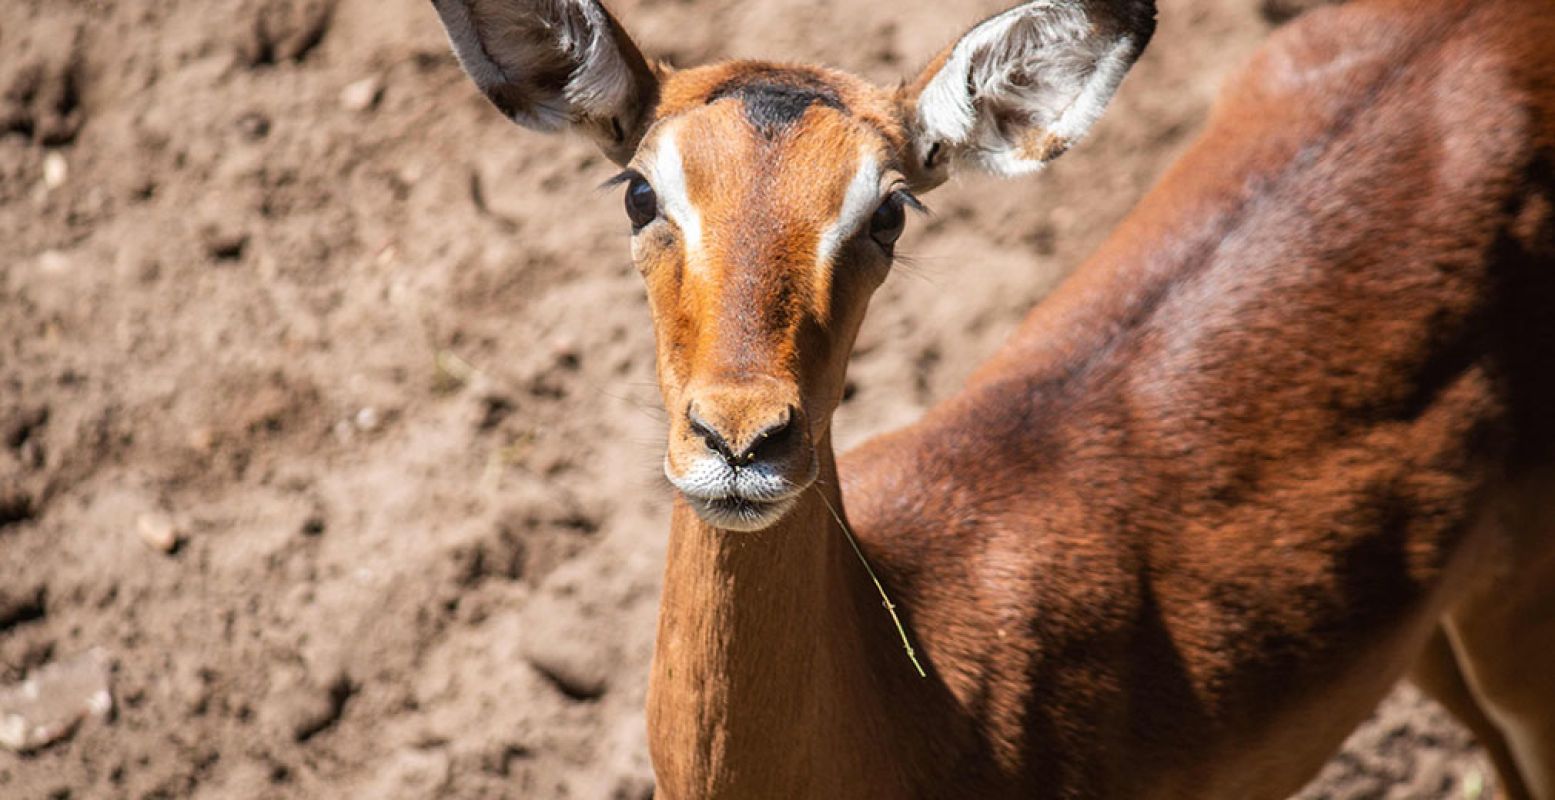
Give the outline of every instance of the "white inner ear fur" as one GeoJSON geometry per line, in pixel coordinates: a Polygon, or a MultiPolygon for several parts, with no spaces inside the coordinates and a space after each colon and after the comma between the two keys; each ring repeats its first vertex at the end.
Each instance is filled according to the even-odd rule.
{"type": "Polygon", "coordinates": [[[874,154],[866,147],[861,147],[858,167],[846,191],[841,209],[837,218],[822,234],[818,245],[817,262],[823,266],[829,266],[833,258],[844,242],[848,240],[872,214],[882,198],[881,181],[881,172],[874,154]]]}
{"type": "Polygon", "coordinates": [[[640,171],[648,180],[658,199],[661,213],[680,230],[685,251],[685,260],[688,270],[695,270],[702,261],[702,232],[701,215],[690,199],[682,157],[676,141],[679,126],[671,121],[654,138],[651,150],[641,161],[640,171]]]}
{"type": "Polygon", "coordinates": [[[1046,162],[1023,151],[1027,142],[1044,131],[1058,142],[1060,151],[1078,139],[1095,123],[1131,65],[1135,44],[1128,35],[1100,35],[1080,4],[1058,0],[1036,0],[983,22],[963,37],[919,96],[917,109],[919,158],[937,143],[944,143],[956,157],[996,174],[1011,175],[1037,170],[1046,162]]]}
{"type": "MultiPolygon", "coordinates": [[[[562,0],[562,4],[576,7],[586,25],[581,28],[575,25],[561,26],[563,48],[574,55],[580,65],[568,81],[565,91],[567,99],[576,109],[591,117],[602,118],[619,115],[632,100],[633,76],[613,36],[607,14],[596,0],[562,0]]],[[[571,15],[563,15],[568,22],[578,21],[571,15]]]]}

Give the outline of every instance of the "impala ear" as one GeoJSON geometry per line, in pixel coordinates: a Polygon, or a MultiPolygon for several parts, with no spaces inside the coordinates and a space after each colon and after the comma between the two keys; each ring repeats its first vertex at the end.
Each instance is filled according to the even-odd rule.
{"type": "Polygon", "coordinates": [[[1032,0],[980,23],[933,61],[918,79],[904,89],[910,128],[922,182],[932,186],[946,179],[950,163],[974,167],[1003,176],[1034,171],[1064,152],[1090,129],[1153,34],[1155,23],[1154,0],[1032,0]]]}
{"type": "Polygon", "coordinates": [[[621,165],[630,160],[649,120],[658,90],[657,76],[628,35],[597,0],[432,0],[463,69],[498,109],[520,125],[547,133],[571,126],[594,139],[609,158],[621,165]]]}

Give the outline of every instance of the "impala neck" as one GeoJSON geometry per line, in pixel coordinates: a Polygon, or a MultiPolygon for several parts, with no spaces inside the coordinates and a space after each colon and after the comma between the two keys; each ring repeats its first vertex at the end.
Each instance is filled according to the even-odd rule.
{"type": "Polygon", "coordinates": [[[647,707],[660,797],[785,797],[854,796],[831,793],[862,785],[895,796],[906,779],[895,765],[913,756],[897,748],[904,714],[935,695],[914,671],[872,584],[831,511],[843,514],[830,440],[819,443],[819,481],[781,522],[759,533],[731,533],[710,528],[680,501],[675,506],[647,707]]]}

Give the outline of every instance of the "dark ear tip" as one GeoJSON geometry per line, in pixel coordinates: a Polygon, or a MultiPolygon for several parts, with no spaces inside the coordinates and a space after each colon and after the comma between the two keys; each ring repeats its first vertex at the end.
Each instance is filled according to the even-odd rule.
{"type": "Polygon", "coordinates": [[[1090,0],[1086,4],[1088,8],[1097,13],[1104,19],[1109,19],[1112,26],[1116,27],[1117,32],[1129,35],[1136,39],[1136,51],[1142,51],[1153,35],[1157,24],[1158,10],[1155,0],[1090,0]]]}
{"type": "Polygon", "coordinates": [[[1153,36],[1158,22],[1158,10],[1155,0],[1138,0],[1125,7],[1126,21],[1131,29],[1138,35],[1139,39],[1136,48],[1137,52],[1142,52],[1153,36]]]}

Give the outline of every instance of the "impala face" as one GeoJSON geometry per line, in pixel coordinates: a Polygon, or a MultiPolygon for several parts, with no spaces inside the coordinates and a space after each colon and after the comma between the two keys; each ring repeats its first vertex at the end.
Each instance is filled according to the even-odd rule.
{"type": "Polygon", "coordinates": [[[658,375],[671,422],[665,474],[702,518],[721,529],[743,531],[765,528],[781,516],[817,476],[816,447],[839,400],[845,363],[869,296],[885,277],[912,198],[902,167],[905,141],[889,96],[842,74],[753,63],[737,63],[674,74],[666,82],[660,117],[619,179],[626,184],[626,208],[633,230],[633,255],[646,283],[656,325],[658,375]]]}
{"type": "Polygon", "coordinates": [[[539,130],[570,128],[591,138],[621,166],[635,262],[643,275],[655,321],[659,380],[671,424],[664,472],[688,505],[711,526],[730,531],[759,531],[780,519],[818,475],[817,455],[842,392],[845,364],[871,293],[884,280],[914,195],[944,181],[952,164],[1007,175],[1035,170],[1067,149],[1092,125],[1154,28],[1151,0],[1034,0],[988,19],[940,54],[916,80],[890,92],[834,70],[746,61],[680,71],[650,63],[597,0],[433,0],[462,66],[487,97],[514,122],[539,130]]]}

